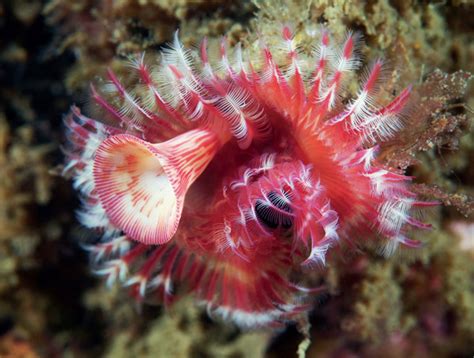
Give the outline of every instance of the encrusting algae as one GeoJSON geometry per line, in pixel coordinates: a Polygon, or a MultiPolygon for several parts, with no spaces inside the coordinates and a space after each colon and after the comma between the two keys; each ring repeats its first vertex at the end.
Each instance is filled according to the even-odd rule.
{"type": "Polygon", "coordinates": [[[45,204],[50,200],[51,192],[50,187],[51,181],[48,173],[50,166],[45,158],[52,148],[52,144],[33,147],[32,142],[32,129],[26,126],[17,129],[15,135],[11,134],[11,129],[3,113],[0,113],[0,169],[2,173],[0,180],[0,245],[2,252],[2,283],[0,291],[4,292],[12,289],[18,280],[16,272],[19,267],[33,265],[32,255],[40,239],[40,233],[34,230],[31,216],[29,211],[31,206],[45,204]]]}
{"type": "MultiPolygon", "coordinates": [[[[327,258],[326,270],[319,270],[328,292],[317,299],[311,317],[311,344],[305,354],[309,357],[356,355],[360,356],[421,357],[469,356],[473,354],[474,300],[472,253],[468,246],[473,204],[472,161],[474,151],[470,109],[474,104],[468,73],[461,70],[473,72],[473,26],[466,20],[474,11],[474,6],[464,1],[431,4],[400,1],[361,1],[243,2],[242,6],[228,2],[98,1],[83,0],[75,2],[56,1],[10,2],[0,5],[4,28],[46,28],[45,17],[55,38],[41,39],[42,51],[65,59],[73,50],[77,58],[59,63],[65,86],[75,93],[86,90],[92,82],[98,89],[110,66],[129,89],[134,83],[121,56],[157,52],[180,28],[180,37],[187,48],[207,36],[211,47],[219,47],[219,36],[228,34],[229,47],[239,42],[254,57],[261,51],[257,33],[271,46],[281,41],[281,27],[290,23],[296,39],[305,51],[311,51],[311,38],[322,23],[338,39],[342,39],[347,28],[363,33],[365,44],[361,49],[366,60],[384,56],[390,64],[384,78],[388,86],[380,95],[389,100],[406,85],[413,84],[413,96],[424,106],[407,109],[418,114],[415,132],[408,127],[398,142],[388,142],[380,153],[388,167],[408,170],[416,178],[415,191],[426,200],[436,199],[444,205],[431,211],[427,218],[434,226],[433,231],[417,233],[413,238],[425,244],[412,255],[412,251],[386,259],[379,255],[376,247],[363,247],[355,254],[345,251],[327,258]]],[[[87,273],[87,263],[76,243],[89,235],[78,229],[71,213],[74,200],[67,183],[49,174],[59,172],[51,163],[59,163],[60,113],[66,112],[68,100],[55,101],[51,90],[49,109],[22,100],[32,95],[32,87],[11,85],[14,71],[0,71],[1,86],[2,107],[7,108],[2,125],[4,135],[1,192],[11,199],[1,205],[10,213],[13,207],[20,221],[6,220],[0,247],[2,258],[0,308],[0,355],[13,356],[16,352],[42,356],[64,355],[95,356],[167,356],[173,353],[183,356],[263,356],[272,357],[295,356],[301,336],[290,328],[281,335],[267,331],[242,333],[233,327],[209,320],[195,305],[192,297],[181,300],[167,312],[144,304],[141,314],[121,289],[106,290],[87,273]],[[40,212],[56,213],[45,222],[40,212]],[[22,189],[22,180],[39,184],[22,189]],[[38,123],[52,122],[46,131],[38,123]],[[54,283],[49,279],[59,272],[54,283]],[[25,160],[11,162],[19,156],[25,160]]],[[[10,66],[18,61],[29,63],[38,50],[29,43],[8,39],[0,49],[0,61],[10,66]]],[[[358,81],[352,80],[347,85],[347,97],[356,94],[358,81]]]]}
{"type": "Polygon", "coordinates": [[[99,1],[83,0],[71,2],[60,0],[54,0],[47,3],[43,10],[49,22],[58,28],[58,53],[72,48],[77,54],[77,61],[69,70],[65,82],[69,90],[83,90],[97,76],[103,74],[107,67],[114,67],[117,63],[117,56],[125,56],[141,52],[149,48],[155,48],[168,40],[177,28],[181,29],[184,43],[196,42],[204,36],[217,37],[225,33],[236,36],[243,31],[244,24],[251,16],[254,8],[248,1],[240,4],[229,1],[148,1],[127,0],[123,1],[99,1]]]}

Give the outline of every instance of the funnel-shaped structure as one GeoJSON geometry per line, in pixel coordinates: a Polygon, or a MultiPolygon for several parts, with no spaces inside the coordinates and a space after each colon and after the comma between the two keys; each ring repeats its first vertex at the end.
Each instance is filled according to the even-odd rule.
{"type": "Polygon", "coordinates": [[[131,238],[145,244],[161,244],[170,240],[176,231],[179,223],[187,190],[205,169],[220,147],[220,140],[213,132],[203,129],[196,129],[184,133],[168,141],[156,144],[150,143],[128,134],[122,134],[109,137],[98,147],[93,169],[95,187],[101,203],[111,222],[131,238]]]}

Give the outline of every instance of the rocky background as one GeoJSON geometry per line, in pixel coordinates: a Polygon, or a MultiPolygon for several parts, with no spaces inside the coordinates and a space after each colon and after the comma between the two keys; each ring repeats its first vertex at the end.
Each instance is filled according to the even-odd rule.
{"type": "Polygon", "coordinates": [[[403,86],[412,83],[418,94],[414,106],[419,115],[402,143],[388,143],[384,152],[387,164],[408,169],[418,177],[420,194],[441,200],[444,205],[429,215],[436,229],[420,235],[426,246],[415,254],[404,253],[390,259],[382,258],[371,247],[363,254],[332,258],[325,275],[328,293],[318,298],[312,318],[311,342],[307,357],[471,357],[474,353],[474,216],[474,132],[471,125],[474,105],[474,86],[467,84],[469,72],[474,72],[474,2],[467,0],[436,1],[406,0],[223,1],[218,0],[4,0],[0,2],[0,357],[295,357],[302,337],[293,326],[282,332],[244,332],[211,320],[192,304],[192,298],[185,299],[165,314],[159,307],[145,306],[140,313],[122,290],[108,290],[90,273],[86,255],[77,243],[88,233],[77,225],[73,215],[78,202],[68,182],[59,175],[62,158],[60,147],[63,140],[62,116],[73,103],[87,107],[87,92],[90,81],[99,81],[108,65],[120,72],[123,58],[130,54],[156,51],[167,42],[178,27],[185,45],[197,44],[203,35],[216,40],[225,33],[231,42],[241,42],[249,48],[256,48],[257,32],[277,41],[282,24],[291,23],[303,43],[323,22],[337,38],[349,28],[362,32],[365,39],[364,56],[370,59],[383,54],[391,63],[390,81],[403,86]]]}

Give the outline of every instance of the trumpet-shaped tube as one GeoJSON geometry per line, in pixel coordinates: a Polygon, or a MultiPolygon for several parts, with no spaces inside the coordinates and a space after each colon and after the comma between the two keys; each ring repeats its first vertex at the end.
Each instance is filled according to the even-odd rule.
{"type": "Polygon", "coordinates": [[[191,184],[200,176],[221,146],[219,138],[211,131],[203,129],[195,129],[184,133],[168,141],[156,144],[150,143],[128,134],[121,134],[109,137],[99,147],[96,154],[93,170],[95,188],[101,202],[111,222],[131,238],[137,241],[148,244],[161,244],[170,240],[177,230],[182,212],[186,193],[191,184]]]}

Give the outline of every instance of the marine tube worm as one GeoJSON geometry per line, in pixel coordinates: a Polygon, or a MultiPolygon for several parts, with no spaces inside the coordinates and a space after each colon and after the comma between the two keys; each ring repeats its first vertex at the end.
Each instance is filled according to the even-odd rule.
{"type": "Polygon", "coordinates": [[[341,100],[347,78],[362,65],[358,53],[360,42],[358,34],[349,33],[341,44],[333,44],[329,33],[323,29],[311,55],[302,54],[289,27],[284,27],[280,46],[272,50],[262,42],[261,58],[252,62],[239,46],[229,50],[224,39],[217,58],[208,55],[206,39],[197,52],[184,48],[176,35],[173,43],[162,51],[160,62],[150,67],[142,56],[131,63],[139,84],[129,91],[112,70],[108,74],[109,82],[99,90],[92,86],[91,97],[103,112],[98,119],[88,118],[74,106],[65,120],[69,144],[66,149],[65,173],[71,175],[82,200],[78,218],[83,225],[94,230],[99,236],[96,243],[87,245],[95,272],[105,277],[109,285],[118,280],[139,300],[153,296],[166,304],[185,294],[191,294],[212,313],[244,327],[275,326],[291,320],[311,308],[311,296],[318,290],[307,286],[307,278],[317,266],[324,266],[328,255],[344,242],[350,246],[370,241],[379,243],[384,254],[391,255],[398,246],[418,247],[419,243],[409,238],[409,229],[429,227],[414,217],[414,209],[435,203],[420,201],[410,189],[411,178],[383,167],[377,160],[379,144],[395,135],[404,126],[403,114],[412,88],[406,88],[385,104],[380,104],[378,89],[383,85],[383,60],[375,60],[361,80],[358,94],[350,100],[341,100]]]}

